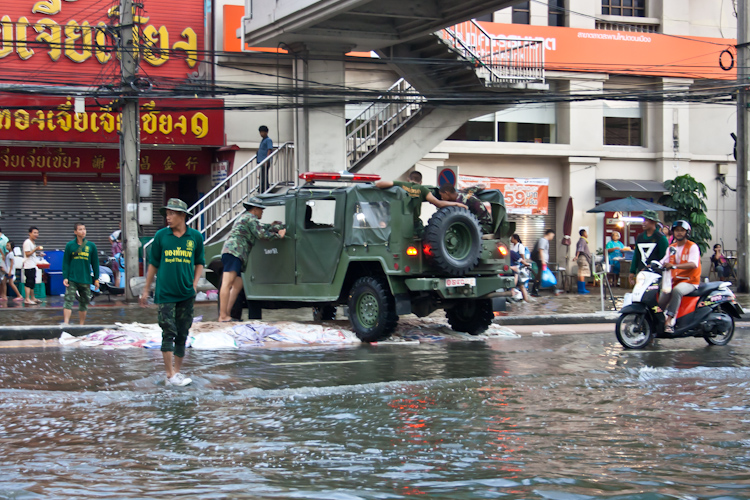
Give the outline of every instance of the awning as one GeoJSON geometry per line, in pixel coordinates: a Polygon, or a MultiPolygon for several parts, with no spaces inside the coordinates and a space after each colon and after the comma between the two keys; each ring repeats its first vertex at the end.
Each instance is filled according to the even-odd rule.
{"type": "Polygon", "coordinates": [[[640,180],[608,179],[597,179],[597,185],[612,191],[639,192],[644,192],[663,193],[667,191],[662,182],[647,180],[640,180]]]}

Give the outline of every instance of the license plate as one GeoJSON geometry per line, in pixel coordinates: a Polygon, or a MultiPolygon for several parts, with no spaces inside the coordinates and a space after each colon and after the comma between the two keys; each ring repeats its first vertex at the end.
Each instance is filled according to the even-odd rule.
{"type": "Polygon", "coordinates": [[[451,278],[446,280],[446,287],[456,287],[468,285],[472,286],[476,286],[476,278],[451,278]]]}

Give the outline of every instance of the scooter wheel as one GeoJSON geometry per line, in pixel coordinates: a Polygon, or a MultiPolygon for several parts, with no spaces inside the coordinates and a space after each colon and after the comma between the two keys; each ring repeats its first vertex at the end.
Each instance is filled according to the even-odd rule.
{"type": "Polygon", "coordinates": [[[723,346],[729,343],[732,338],[734,333],[735,326],[734,317],[727,315],[730,323],[727,328],[722,331],[718,332],[713,331],[705,334],[704,338],[709,345],[719,346],[723,346]]]}
{"type": "Polygon", "coordinates": [[[642,349],[649,345],[653,337],[653,329],[650,321],[647,315],[638,313],[630,313],[621,315],[616,324],[616,337],[623,347],[630,349],[642,349]]]}

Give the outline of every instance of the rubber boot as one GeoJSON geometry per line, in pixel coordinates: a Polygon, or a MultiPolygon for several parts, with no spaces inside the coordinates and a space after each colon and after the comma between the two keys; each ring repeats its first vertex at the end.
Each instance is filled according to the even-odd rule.
{"type": "Polygon", "coordinates": [[[578,284],[578,293],[581,294],[589,294],[590,292],[586,289],[585,285],[585,281],[579,281],[578,284]]]}

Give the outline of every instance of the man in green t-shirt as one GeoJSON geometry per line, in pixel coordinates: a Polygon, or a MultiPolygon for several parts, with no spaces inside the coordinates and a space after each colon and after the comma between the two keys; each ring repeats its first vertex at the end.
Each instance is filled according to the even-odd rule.
{"type": "Polygon", "coordinates": [[[400,187],[406,192],[410,199],[407,205],[411,210],[414,218],[414,226],[415,236],[421,237],[424,231],[424,227],[421,218],[421,206],[424,201],[428,201],[439,209],[450,206],[458,206],[463,208],[467,208],[466,204],[450,201],[440,200],[433,195],[430,188],[421,184],[422,180],[422,174],[417,171],[411,171],[408,177],[409,182],[399,181],[387,181],[381,180],[376,182],[375,186],[381,189],[387,189],[395,186],[400,187]]]}
{"type": "Polygon", "coordinates": [[[197,284],[204,267],[204,251],[202,235],[196,230],[186,226],[186,219],[189,214],[186,202],[172,197],[159,212],[166,217],[167,227],[161,229],[155,234],[152,244],[145,286],[140,298],[140,304],[146,307],[152,281],[157,277],[154,301],[158,306],[158,322],[162,330],[162,344],[161,348],[167,376],[166,385],[184,386],[192,383],[191,379],[183,376],[180,372],[185,352],[185,347],[189,331],[192,324],[194,299],[197,291],[197,284]]]}
{"type": "Polygon", "coordinates": [[[91,296],[90,286],[93,280],[94,288],[99,289],[99,262],[97,249],[94,243],[86,240],[86,226],[79,222],[74,225],[75,238],[66,244],[63,258],[62,269],[63,283],[66,288],[63,312],[64,317],[63,324],[68,325],[72,312],[73,303],[76,299],[76,292],[78,292],[79,314],[79,325],[84,325],[91,296]]]}
{"type": "Polygon", "coordinates": [[[642,215],[644,219],[643,225],[644,231],[636,239],[633,257],[631,262],[629,279],[631,286],[635,283],[635,275],[652,261],[659,261],[664,257],[669,246],[668,239],[656,228],[659,221],[658,217],[655,211],[649,210],[645,210],[642,215]]]}

